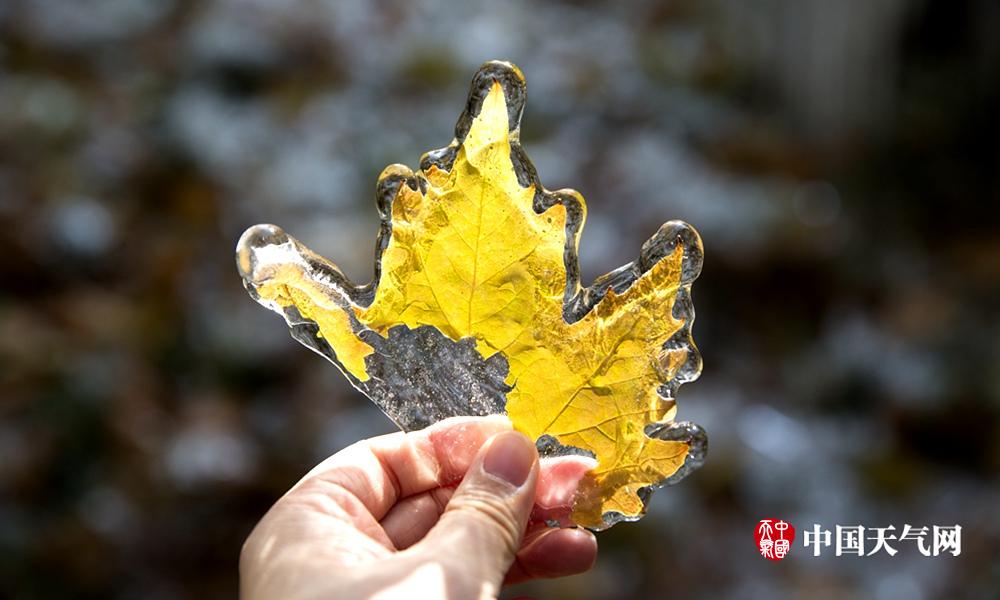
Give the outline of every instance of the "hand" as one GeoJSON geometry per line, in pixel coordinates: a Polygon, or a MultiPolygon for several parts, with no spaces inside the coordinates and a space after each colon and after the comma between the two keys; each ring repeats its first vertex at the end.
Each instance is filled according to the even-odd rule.
{"type": "Polygon", "coordinates": [[[544,577],[556,577],[588,571],[596,558],[597,544],[593,534],[581,528],[548,528],[543,520],[567,518],[578,482],[593,463],[577,457],[548,460],[540,467],[536,449],[528,438],[512,429],[506,417],[448,419],[419,432],[393,434],[359,442],[325,460],[301,480],[272,507],[247,539],[240,558],[241,592],[245,598],[496,598],[503,584],[544,577]]]}

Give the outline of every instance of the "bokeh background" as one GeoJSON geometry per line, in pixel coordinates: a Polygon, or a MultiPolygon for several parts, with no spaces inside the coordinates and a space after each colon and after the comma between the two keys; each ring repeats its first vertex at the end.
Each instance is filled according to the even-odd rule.
{"type": "Polygon", "coordinates": [[[711,435],[708,464],[681,485],[655,494],[647,519],[600,534],[601,558],[590,574],[515,589],[549,598],[987,598],[1000,588],[1000,269],[1000,115],[1000,4],[986,0],[554,2],[298,0],[1,0],[0,22],[0,595],[8,597],[230,598],[237,592],[237,556],[243,539],[272,502],[315,462],[360,438],[392,430],[392,425],[331,366],[290,339],[282,320],[252,303],[240,285],[231,253],[242,229],[257,222],[276,222],[363,282],[370,277],[377,218],[372,198],[376,176],[390,162],[416,163],[421,152],[448,144],[473,72],[482,61],[498,57],[520,64],[530,85],[522,138],[547,187],[577,187],[590,202],[580,255],[587,280],[630,260],[662,221],[680,217],[700,229],[707,252],[704,273],[693,289],[699,318],[693,330],[706,364],[702,378],[679,394],[680,417],[702,423],[711,435]],[[799,527],[961,524],[962,555],[925,558],[905,543],[896,557],[814,558],[797,542],[788,559],[774,564],[757,556],[752,529],[762,517],[783,517],[799,527]]]}

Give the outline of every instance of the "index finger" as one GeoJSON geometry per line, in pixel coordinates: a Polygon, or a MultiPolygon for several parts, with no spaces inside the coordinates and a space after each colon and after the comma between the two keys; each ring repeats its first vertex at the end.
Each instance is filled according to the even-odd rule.
{"type": "Polygon", "coordinates": [[[335,454],[318,465],[290,490],[290,494],[312,481],[330,484],[353,497],[378,521],[401,499],[436,488],[457,484],[461,480],[481,446],[496,433],[513,429],[510,422],[504,415],[486,417],[455,417],[437,423],[425,429],[406,433],[400,432],[361,441],[335,454]]]}

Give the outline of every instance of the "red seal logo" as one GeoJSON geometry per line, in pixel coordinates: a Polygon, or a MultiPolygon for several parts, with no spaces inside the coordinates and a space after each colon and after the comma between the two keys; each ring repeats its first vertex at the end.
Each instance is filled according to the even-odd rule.
{"type": "Polygon", "coordinates": [[[773,561],[781,561],[787,554],[795,538],[795,529],[789,522],[779,519],[761,519],[755,529],[755,539],[759,553],[764,557],[773,561]]]}

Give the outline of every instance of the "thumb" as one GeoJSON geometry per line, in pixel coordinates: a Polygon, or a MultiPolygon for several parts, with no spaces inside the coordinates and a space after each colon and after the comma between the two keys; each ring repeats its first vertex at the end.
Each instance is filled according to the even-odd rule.
{"type": "Polygon", "coordinates": [[[441,563],[451,584],[462,588],[469,593],[454,597],[487,597],[496,595],[521,543],[534,499],[538,475],[538,455],[534,445],[527,437],[517,431],[506,431],[493,436],[480,450],[438,522],[419,545],[417,551],[441,563]]]}

